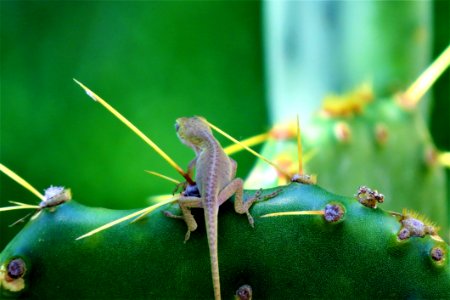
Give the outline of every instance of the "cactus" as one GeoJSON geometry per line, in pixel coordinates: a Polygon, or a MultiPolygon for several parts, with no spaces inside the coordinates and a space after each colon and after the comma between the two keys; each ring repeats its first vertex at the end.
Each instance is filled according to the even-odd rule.
{"type": "MultiPolygon", "coordinates": [[[[409,208],[421,211],[443,226],[445,238],[449,237],[450,207],[447,196],[445,171],[438,161],[439,152],[434,145],[426,125],[429,98],[418,103],[426,88],[415,95],[407,87],[425,68],[430,57],[430,37],[433,30],[430,26],[431,3],[417,2],[390,3],[375,2],[354,5],[322,3],[317,5],[309,3],[269,2],[265,4],[267,47],[269,102],[271,117],[274,127],[272,136],[263,148],[262,155],[290,168],[295,168],[296,141],[285,141],[294,131],[288,127],[280,129],[278,123],[292,118],[292,111],[298,112],[304,121],[303,137],[307,153],[317,153],[307,162],[306,171],[318,174],[318,184],[335,192],[350,195],[358,185],[365,184],[382,190],[386,197],[386,207],[395,210],[409,208]],[[330,95],[330,91],[347,91],[364,81],[373,81],[375,93],[367,84],[342,96],[330,95]],[[326,98],[320,108],[312,103],[322,97],[326,98]],[[314,67],[308,67],[309,61],[315,61],[314,67]],[[412,96],[414,105],[406,105],[412,96]],[[400,10],[402,15],[401,21],[396,15],[400,10]],[[313,15],[308,24],[304,22],[313,15]],[[311,30],[318,30],[313,34],[309,34],[311,30]],[[334,53],[339,53],[337,60],[334,53]],[[324,58],[319,60],[317,54],[324,58]]],[[[274,171],[262,162],[258,162],[247,180],[247,188],[255,188],[262,184],[272,186],[284,181],[274,171]]],[[[438,70],[435,75],[421,76],[416,82],[429,83],[429,79],[443,70],[438,70]]],[[[438,69],[449,64],[449,47],[444,61],[438,69]]]]}
{"type": "MultiPolygon", "coordinates": [[[[219,247],[223,294],[230,298],[233,294],[247,296],[292,298],[297,297],[344,297],[353,293],[365,297],[450,297],[450,270],[447,257],[450,248],[438,234],[439,227],[407,209],[403,213],[387,212],[376,206],[384,201],[384,195],[364,186],[357,191],[356,199],[333,194],[315,185],[294,182],[277,190],[277,197],[257,203],[252,209],[252,214],[258,218],[255,229],[242,227],[242,222],[230,213],[230,207],[227,203],[221,210],[220,228],[224,228],[220,235],[221,243],[219,247]],[[368,284],[364,276],[368,272],[384,279],[368,284]],[[313,282],[303,274],[308,270],[317,270],[313,282]],[[282,257],[272,255],[283,250],[282,257]],[[325,286],[319,278],[328,278],[325,286]]],[[[162,215],[162,207],[167,201],[140,211],[118,211],[85,207],[70,199],[71,193],[61,188],[50,187],[44,195],[36,194],[44,201],[37,207],[40,211],[0,255],[0,283],[4,296],[43,297],[68,297],[78,290],[77,297],[90,298],[132,297],[183,298],[209,298],[212,294],[209,276],[205,276],[209,267],[206,243],[202,245],[205,235],[195,232],[192,244],[182,245],[172,234],[181,228],[162,215]],[[84,233],[89,229],[113,220],[119,225],[106,232],[92,236],[84,233]],[[128,224],[118,222],[131,216],[138,216],[139,221],[128,224]],[[165,275],[176,278],[176,282],[168,281],[162,284],[157,280],[165,275]],[[62,284],[57,281],[70,275],[71,280],[62,284]],[[58,286],[41,293],[44,286],[58,286]],[[149,262],[148,266],[143,267],[143,262],[149,262]],[[83,257],[81,265],[79,256],[83,257]]],[[[80,84],[92,98],[106,107],[151,145],[153,143],[119,113],[94,93],[80,84]]],[[[26,186],[13,172],[8,174],[26,186]]],[[[246,197],[252,197],[253,192],[247,190],[246,197]]],[[[166,156],[166,161],[176,164],[166,156]]],[[[154,145],[155,151],[163,152],[154,145]]]]}
{"type": "MultiPolygon", "coordinates": [[[[323,109],[327,116],[319,115],[302,130],[308,155],[307,171],[318,173],[320,186],[295,183],[281,187],[282,193],[274,199],[256,204],[252,211],[257,223],[254,231],[232,212],[230,203],[225,204],[220,213],[219,252],[224,295],[228,298],[235,294],[240,299],[256,298],[345,297],[355,295],[359,297],[450,298],[448,247],[438,234],[438,224],[444,228],[439,233],[445,240],[450,206],[445,214],[445,178],[436,152],[418,109],[410,111],[404,109],[392,92],[405,87],[427,61],[429,53],[429,16],[431,3],[408,2],[395,4],[398,9],[405,8],[399,23],[386,2],[374,2],[355,18],[347,17],[354,5],[346,7],[340,17],[355,23],[345,23],[341,47],[322,47],[344,54],[347,68],[339,65],[330,54],[324,62],[334,66],[331,71],[318,65],[303,70],[305,79],[326,84],[320,92],[308,90],[311,95],[348,88],[374,70],[376,101],[366,102],[367,88],[343,97],[344,108],[334,100],[325,102],[323,109]],[[373,51],[359,55],[366,44],[361,38],[377,42],[380,35],[388,38],[373,47],[373,51]],[[404,208],[412,208],[429,216],[432,222],[404,208]],[[410,130],[420,133],[408,139],[410,130]],[[365,26],[372,22],[368,35],[365,26]]],[[[38,211],[26,226],[0,254],[0,285],[2,296],[33,298],[65,297],[92,298],[211,298],[208,255],[202,227],[185,246],[182,242],[184,227],[163,217],[161,211],[178,207],[162,206],[136,223],[119,225],[103,233],[80,240],[74,239],[94,228],[137,211],[91,208],[66,199],[71,195],[65,193],[62,201],[41,202],[40,206],[17,203],[18,209],[31,208],[38,211]]],[[[45,147],[35,147],[34,136],[20,131],[17,124],[27,124],[36,114],[36,108],[28,115],[23,113],[29,105],[21,101],[43,100],[51,92],[56,100],[71,93],[54,94],[59,79],[74,76],[59,72],[51,78],[37,74],[27,83],[8,76],[8,69],[21,69],[22,64],[41,70],[53,60],[72,72],[79,65],[89,65],[92,61],[62,63],[54,53],[64,53],[68,57],[92,57],[92,44],[97,44],[95,31],[86,22],[86,29],[79,31],[87,50],[75,49],[73,55],[56,49],[36,66],[25,59],[23,50],[6,52],[15,59],[6,60],[3,79],[13,87],[5,93],[16,101],[5,101],[7,114],[2,125],[11,125],[15,130],[2,130],[2,158],[19,165],[25,156],[30,158],[22,166],[64,182],[83,183],[84,189],[75,189],[84,203],[112,207],[143,205],[143,196],[138,194],[139,189],[146,195],[170,189],[156,184],[149,186],[145,179],[131,180],[134,192],[122,181],[145,164],[136,158],[145,156],[132,149],[115,128],[89,127],[95,137],[114,134],[114,140],[121,141],[104,151],[98,147],[66,147],[74,141],[85,146],[86,127],[80,129],[83,135],[73,138],[74,117],[61,102],[39,103],[39,110],[50,120],[52,115],[47,107],[63,107],[55,116],[65,115],[64,126],[51,125],[44,130],[45,147]],[[120,156],[115,150],[125,152],[120,174],[114,179],[104,176],[99,180],[101,170],[96,164],[111,165],[114,160],[98,153],[120,156]],[[45,78],[52,85],[34,84],[35,79],[45,78]],[[136,153],[134,161],[128,160],[130,151],[136,153]],[[33,149],[19,155],[16,149],[33,149]],[[64,133],[49,130],[64,128],[64,133]]],[[[244,111],[258,118],[240,123],[221,115],[228,129],[233,123],[243,136],[262,126],[265,110],[247,99],[261,99],[263,95],[259,60],[259,28],[246,18],[234,18],[235,14],[247,14],[259,22],[259,16],[253,12],[260,4],[247,3],[230,10],[222,4],[208,4],[209,10],[226,11],[222,16],[240,22],[234,29],[252,28],[227,37],[213,29],[214,36],[220,36],[219,51],[201,51],[204,55],[188,61],[209,73],[201,81],[202,89],[191,79],[201,77],[191,72],[183,82],[187,62],[170,51],[198,43],[167,32],[165,27],[162,36],[173,42],[167,48],[144,56],[155,57],[159,63],[139,61],[138,68],[119,72],[140,75],[113,91],[119,99],[119,91],[125,91],[123,98],[137,102],[137,115],[144,110],[148,128],[167,127],[160,120],[174,120],[172,115],[161,117],[154,113],[170,102],[170,112],[176,116],[186,113],[177,111],[180,98],[190,98],[189,106],[196,108],[196,114],[210,115],[223,110],[221,105],[235,108],[230,117],[244,111]],[[141,78],[162,79],[164,91],[167,82],[177,82],[178,88],[174,93],[152,90],[133,93],[132,83],[142,86],[141,78]],[[237,40],[236,45],[256,45],[229,55],[230,62],[219,64],[217,76],[210,76],[211,65],[225,46],[230,50],[228,40],[237,40]],[[252,58],[235,73],[229,66],[242,56],[252,58]],[[166,99],[158,102],[150,101],[148,109],[143,108],[142,93],[151,99],[166,99]],[[143,65],[163,67],[142,73],[134,72],[143,65]],[[171,61],[167,77],[163,60],[171,61]],[[209,99],[217,98],[217,103],[210,104],[209,99]]],[[[296,148],[294,141],[280,142],[279,137],[286,131],[276,129],[276,139],[267,142],[263,153],[285,167],[293,165],[296,148]]],[[[265,166],[250,177],[246,186],[260,187],[264,183],[275,184],[277,172],[265,166]]],[[[183,29],[189,28],[190,20],[199,18],[197,7],[183,11],[170,6],[167,15],[175,13],[183,29]]],[[[26,27],[11,18],[3,18],[4,28],[15,28],[4,37],[19,36],[22,40],[29,26],[27,15],[26,27]]],[[[295,110],[290,99],[287,106],[273,106],[269,112],[303,110],[304,101],[295,110]]],[[[113,84],[117,73],[108,68],[108,73],[93,75],[113,84]]],[[[111,65],[110,55],[104,60],[98,58],[94,73],[111,65]]],[[[59,20],[75,12],[66,4],[58,13],[59,20]]],[[[2,201],[9,200],[16,190],[2,187],[2,201]]],[[[83,120],[104,120],[103,116],[86,116],[80,110],[83,120]]],[[[5,242],[9,233],[2,225],[0,242],[5,242]]],[[[40,11],[44,4],[32,4],[30,11],[40,11]]],[[[20,3],[1,3],[2,7],[21,7],[20,3]]],[[[291,80],[298,86],[309,87],[309,82],[291,80]]],[[[93,70],[82,69],[79,73],[92,74],[93,70]]],[[[211,24],[198,21],[206,28],[214,28],[211,24]]],[[[286,114],[278,113],[275,119],[286,118],[286,114]]],[[[92,11],[103,11],[100,3],[92,11]]],[[[115,13],[120,7],[109,3],[115,13]]],[[[246,164],[250,160],[239,160],[239,166],[246,164]]],[[[302,99],[309,98],[302,87],[302,99]]],[[[2,217],[0,225],[10,224],[2,217]]],[[[217,45],[215,39],[204,44],[217,45]]],[[[110,49],[121,49],[116,43],[110,49]]],[[[131,65],[127,55],[125,65],[131,65]]]]}
{"type": "MultiPolygon", "coordinates": [[[[357,92],[355,97],[353,93],[344,100],[326,99],[321,113],[315,116],[303,134],[304,147],[307,153],[312,151],[316,153],[306,164],[307,173],[318,173],[318,183],[325,188],[350,196],[359,185],[366,184],[383,191],[386,199],[385,207],[392,210],[400,211],[404,208],[410,208],[424,213],[443,226],[444,231],[448,233],[449,215],[446,193],[446,181],[444,169],[438,162],[438,152],[432,142],[430,136],[418,111],[408,110],[399,105],[395,98],[381,99],[367,103],[367,93],[357,92]]],[[[276,138],[277,134],[272,134],[275,138],[269,139],[261,154],[281,164],[295,167],[296,143],[294,137],[289,140],[276,138]]],[[[247,187],[258,187],[262,182],[265,186],[279,183],[272,169],[263,162],[258,162],[247,180],[247,187]]]]}
{"type": "MultiPolygon", "coordinates": [[[[249,227],[245,220],[233,213],[232,204],[226,203],[220,210],[219,234],[220,238],[219,253],[223,296],[230,299],[241,286],[249,285],[254,298],[341,297],[352,295],[364,298],[404,297],[409,298],[450,298],[450,267],[448,256],[450,247],[437,236],[434,226],[407,212],[396,215],[379,208],[366,207],[353,198],[336,195],[314,185],[293,183],[281,188],[281,193],[273,199],[255,204],[252,210],[255,220],[255,229],[249,227]],[[322,211],[321,214],[267,217],[268,214],[288,211],[322,211]]],[[[208,251],[202,224],[186,244],[182,242],[185,230],[182,224],[165,217],[161,211],[168,209],[178,210],[177,206],[162,206],[140,221],[130,224],[123,223],[106,231],[82,240],[74,239],[94,227],[134,212],[86,207],[73,200],[56,207],[54,211],[46,209],[26,226],[0,254],[0,279],[3,295],[48,299],[53,298],[70,298],[75,295],[79,298],[177,298],[208,299],[213,295],[210,281],[208,251]]],[[[254,192],[246,191],[248,198],[254,192]]]]}
{"type": "Polygon", "coordinates": [[[266,1],[263,6],[264,11],[266,56],[268,99],[270,117],[273,124],[281,123],[292,117],[293,112],[298,113],[304,124],[308,124],[319,106],[320,100],[332,91],[345,92],[368,80],[372,81],[377,95],[382,98],[388,97],[394,93],[406,88],[409,83],[427,66],[431,58],[430,44],[433,30],[431,22],[433,3],[416,1],[400,2],[372,1],[358,2],[344,2],[322,1],[320,3],[291,1],[266,1]]]}
{"type": "MultiPolygon", "coordinates": [[[[444,226],[446,233],[449,227],[450,206],[447,202],[445,172],[437,161],[438,152],[433,144],[424,120],[428,104],[421,103],[413,108],[404,106],[404,101],[394,94],[405,88],[426,66],[430,51],[429,43],[431,4],[414,2],[390,4],[383,2],[376,2],[354,5],[337,5],[330,11],[330,5],[326,3],[320,5],[271,2],[265,6],[268,38],[269,86],[269,102],[272,120],[276,123],[292,117],[291,111],[298,111],[306,122],[303,136],[307,152],[316,153],[305,167],[309,172],[318,173],[319,184],[336,192],[348,195],[360,184],[369,184],[384,191],[386,198],[386,207],[396,210],[406,207],[415,209],[425,213],[444,226]],[[315,26],[325,26],[325,34],[312,35],[314,40],[305,32],[311,29],[294,15],[306,12],[314,13],[317,20],[329,13],[333,16],[330,23],[324,22],[315,26]],[[371,77],[375,86],[375,93],[367,85],[341,96],[327,95],[318,113],[311,113],[316,109],[309,98],[306,106],[304,99],[312,95],[314,100],[333,90],[345,90],[371,77]],[[332,60],[334,56],[330,55],[312,68],[301,68],[320,51],[328,51],[338,52],[342,66],[332,60]],[[278,25],[297,23],[297,34],[291,33],[290,45],[275,42],[292,31],[292,27],[278,25]],[[392,13],[397,10],[402,12],[403,17],[400,21],[392,13]],[[295,51],[295,45],[301,46],[303,51],[295,51]],[[341,42],[336,44],[335,33],[341,42]],[[322,42],[322,47],[312,49],[322,42]],[[328,78],[328,72],[335,75],[328,78]]],[[[285,141],[286,137],[292,135],[292,130],[275,128],[271,139],[264,147],[262,155],[292,168],[296,149],[294,141],[285,141]]],[[[275,173],[262,162],[258,161],[247,182],[247,187],[252,188],[261,184],[274,185],[279,182],[275,173]]]]}

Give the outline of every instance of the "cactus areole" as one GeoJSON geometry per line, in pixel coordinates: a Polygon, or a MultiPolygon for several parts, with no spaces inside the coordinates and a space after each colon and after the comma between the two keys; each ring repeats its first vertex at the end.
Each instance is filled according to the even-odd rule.
{"type": "MultiPolygon", "coordinates": [[[[219,214],[219,256],[223,298],[242,297],[291,299],[301,297],[322,297],[331,298],[355,296],[359,298],[450,298],[450,267],[448,261],[449,246],[431,230],[422,236],[412,235],[405,239],[399,238],[399,232],[411,224],[404,221],[411,217],[395,215],[382,209],[382,204],[376,208],[366,207],[355,198],[336,195],[314,185],[307,185],[295,182],[281,188],[279,195],[267,201],[256,203],[251,211],[255,219],[255,229],[248,226],[247,221],[234,213],[232,203],[225,203],[219,214]],[[309,211],[324,210],[324,215],[299,215],[259,218],[264,214],[287,211],[309,211]]],[[[0,254],[0,284],[2,297],[18,297],[38,299],[65,298],[93,299],[122,298],[164,298],[211,299],[213,294],[210,276],[209,254],[200,210],[192,209],[200,227],[187,243],[183,243],[185,228],[183,222],[174,222],[163,215],[164,209],[179,213],[177,204],[163,206],[137,222],[121,224],[82,240],[75,239],[90,230],[132,212],[88,207],[71,200],[51,210],[45,210],[36,218],[30,221],[0,254]]],[[[245,197],[251,197],[255,191],[245,191],[245,197]]]]}

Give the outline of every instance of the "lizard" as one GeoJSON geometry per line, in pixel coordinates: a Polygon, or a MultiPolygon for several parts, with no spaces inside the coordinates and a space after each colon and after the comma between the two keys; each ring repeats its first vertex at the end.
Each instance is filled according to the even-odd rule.
{"type": "MultiPolygon", "coordinates": [[[[204,208],[205,225],[210,255],[211,268],[214,296],[216,300],[221,299],[221,295],[218,256],[218,214],[219,206],[235,194],[234,210],[240,214],[246,214],[250,225],[254,227],[254,221],[248,210],[256,200],[263,200],[275,196],[278,192],[267,195],[262,199],[260,190],[252,197],[244,202],[243,197],[243,179],[235,178],[237,163],[226,154],[220,144],[213,135],[212,130],[204,118],[196,116],[189,118],[185,117],[177,119],[175,126],[178,136],[182,143],[193,149],[196,156],[189,164],[189,174],[195,166],[195,181],[200,195],[188,192],[182,193],[178,201],[183,216],[178,216],[166,211],[165,215],[169,217],[183,219],[187,225],[188,229],[185,238],[185,243],[190,237],[191,232],[197,230],[197,224],[190,210],[192,208],[204,208]]],[[[188,190],[195,189],[195,186],[188,186],[188,190]]]]}

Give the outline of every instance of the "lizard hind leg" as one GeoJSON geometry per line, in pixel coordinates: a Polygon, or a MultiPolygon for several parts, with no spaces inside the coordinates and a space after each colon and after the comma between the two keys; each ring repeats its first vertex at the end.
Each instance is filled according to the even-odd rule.
{"type": "Polygon", "coordinates": [[[222,190],[219,195],[219,206],[224,202],[234,194],[235,194],[235,198],[234,205],[235,211],[240,214],[246,214],[250,225],[254,228],[254,220],[249,211],[250,207],[256,202],[263,201],[267,200],[276,196],[280,193],[281,190],[278,190],[272,193],[262,196],[262,189],[258,190],[254,195],[245,201],[243,195],[243,180],[239,178],[235,178],[224,188],[222,190]]]}
{"type": "Polygon", "coordinates": [[[175,215],[168,211],[164,211],[164,215],[171,218],[182,219],[184,220],[188,228],[185,238],[184,242],[188,242],[186,241],[189,240],[191,232],[196,230],[198,225],[194,217],[191,212],[190,208],[201,208],[202,206],[201,198],[195,197],[181,197],[178,201],[182,214],[182,216],[175,215]]]}
{"type": "Polygon", "coordinates": [[[220,191],[219,196],[219,206],[228,199],[234,194],[235,196],[234,207],[236,212],[240,214],[246,214],[249,222],[252,227],[254,227],[254,222],[253,218],[249,212],[249,209],[251,206],[258,198],[254,197],[244,202],[243,199],[243,180],[239,178],[235,178],[226,186],[220,191]]]}

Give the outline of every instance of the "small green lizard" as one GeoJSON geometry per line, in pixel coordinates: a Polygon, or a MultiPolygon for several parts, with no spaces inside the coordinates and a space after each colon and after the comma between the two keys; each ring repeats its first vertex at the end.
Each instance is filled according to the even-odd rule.
{"type": "Polygon", "coordinates": [[[277,192],[266,196],[262,199],[259,192],[245,202],[243,200],[243,180],[239,178],[235,178],[237,163],[226,155],[219,142],[215,139],[209,126],[202,117],[193,117],[189,118],[180,118],[176,120],[176,128],[178,136],[183,143],[195,150],[196,156],[189,166],[189,174],[195,166],[196,170],[195,180],[201,197],[192,196],[192,194],[187,192],[183,193],[178,201],[183,216],[176,216],[169,212],[165,212],[166,216],[184,219],[187,225],[188,230],[185,236],[185,242],[188,240],[192,231],[196,230],[197,224],[194,217],[191,213],[190,208],[203,208],[204,212],[207,235],[209,246],[214,296],[216,300],[221,299],[220,280],[219,273],[217,239],[218,225],[218,214],[219,206],[234,194],[235,198],[234,207],[236,212],[240,214],[246,214],[250,224],[253,228],[254,221],[248,210],[254,202],[258,200],[263,200],[274,196],[277,192]]]}

